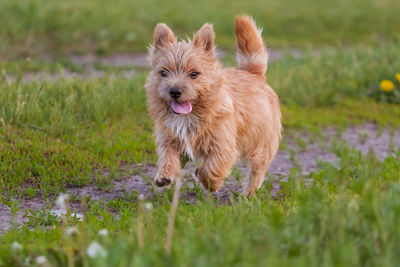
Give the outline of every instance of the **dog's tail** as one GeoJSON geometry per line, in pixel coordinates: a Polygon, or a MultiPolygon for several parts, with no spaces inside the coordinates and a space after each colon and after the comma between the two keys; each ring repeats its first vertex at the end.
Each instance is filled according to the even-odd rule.
{"type": "Polygon", "coordinates": [[[265,73],[267,69],[268,58],[268,54],[265,46],[262,39],[261,33],[262,29],[257,29],[255,23],[251,17],[246,15],[241,16],[237,16],[236,19],[237,52],[237,60],[239,69],[244,70],[259,76],[265,78],[265,73]]]}

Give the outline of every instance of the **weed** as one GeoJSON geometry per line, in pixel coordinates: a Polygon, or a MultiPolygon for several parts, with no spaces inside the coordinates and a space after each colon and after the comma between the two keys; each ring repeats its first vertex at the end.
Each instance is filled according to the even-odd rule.
{"type": "Polygon", "coordinates": [[[29,209],[25,210],[25,213],[24,218],[27,218],[28,220],[26,224],[27,226],[31,227],[42,226],[59,225],[59,220],[58,216],[49,210],[49,207],[46,207],[46,206],[39,209],[29,209]]]}

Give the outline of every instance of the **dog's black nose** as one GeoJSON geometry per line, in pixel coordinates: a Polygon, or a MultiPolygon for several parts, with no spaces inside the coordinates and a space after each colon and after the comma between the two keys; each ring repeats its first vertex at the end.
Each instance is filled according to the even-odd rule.
{"type": "Polygon", "coordinates": [[[171,88],[169,92],[170,96],[175,99],[177,99],[181,96],[182,92],[179,88],[173,87],[175,88],[171,88]]]}

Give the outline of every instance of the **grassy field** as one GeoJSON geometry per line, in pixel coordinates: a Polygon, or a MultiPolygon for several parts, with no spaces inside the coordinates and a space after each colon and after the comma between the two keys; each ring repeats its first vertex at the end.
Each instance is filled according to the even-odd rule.
{"type": "Polygon", "coordinates": [[[70,226],[75,224],[72,219],[61,226],[55,222],[52,229],[36,227],[32,230],[26,227],[10,230],[2,239],[1,252],[7,264],[17,264],[24,262],[28,256],[34,262],[39,255],[45,255],[52,264],[65,266],[73,261],[76,266],[84,265],[97,266],[200,266],[226,266],[230,265],[249,266],[321,266],[356,265],[363,266],[396,266],[399,260],[398,248],[400,244],[398,223],[399,223],[400,188],[398,183],[399,165],[398,157],[391,157],[380,163],[374,156],[361,157],[359,153],[342,147],[339,153],[341,158],[340,167],[326,166],[312,176],[315,181],[311,187],[305,188],[301,175],[293,171],[288,182],[282,184],[285,199],[280,201],[271,199],[269,192],[270,184],[265,185],[255,198],[249,200],[241,198],[233,201],[232,205],[218,205],[210,198],[200,199],[196,205],[186,204],[179,207],[176,220],[175,235],[171,256],[166,256],[163,247],[167,219],[170,205],[168,193],[150,201],[156,207],[144,213],[141,223],[145,223],[141,233],[144,242],[142,248],[138,243],[138,226],[137,205],[127,200],[120,200],[124,204],[118,214],[118,219],[108,211],[108,203],[90,203],[84,222],[78,224],[76,233],[67,235],[70,226]],[[92,241],[99,242],[107,253],[103,258],[101,254],[93,258],[87,256],[86,249],[92,241]],[[24,245],[21,249],[10,249],[14,241],[24,245]],[[102,236],[97,233],[102,229],[107,229],[109,236],[102,236]]]}
{"type": "Polygon", "coordinates": [[[252,14],[259,24],[263,26],[264,32],[268,45],[275,48],[290,47],[313,47],[345,45],[352,46],[356,44],[377,43],[399,40],[400,19],[398,15],[400,11],[400,2],[391,0],[356,0],[322,1],[300,0],[270,1],[256,0],[251,2],[214,0],[198,1],[182,1],[174,0],[167,3],[163,1],[131,1],[125,0],[111,1],[103,0],[69,1],[29,0],[22,1],[2,0],[0,4],[0,40],[0,53],[4,59],[19,55],[56,54],[69,52],[84,53],[90,52],[103,53],[134,51],[144,51],[151,40],[153,27],[160,21],[166,22],[182,37],[190,36],[206,21],[214,23],[217,34],[217,44],[226,49],[232,49],[234,45],[234,16],[243,13],[252,14]]]}
{"type": "MultiPolygon", "coordinates": [[[[111,53],[142,51],[150,41],[153,26],[159,21],[166,21],[182,36],[195,30],[205,21],[214,22],[217,33],[217,44],[228,51],[227,64],[233,64],[230,52],[234,46],[233,19],[236,13],[251,13],[264,28],[264,34],[270,47],[301,48],[302,58],[295,58],[288,55],[270,64],[267,76],[268,81],[276,90],[281,100],[285,138],[282,143],[282,150],[288,150],[297,133],[316,136],[316,142],[325,143],[324,135],[329,128],[344,130],[350,126],[372,123],[393,133],[400,130],[400,105],[375,98],[381,79],[394,80],[398,91],[400,85],[393,76],[400,71],[399,15],[400,4],[395,0],[366,1],[314,1],[309,0],[233,2],[213,1],[193,2],[125,1],[68,1],[30,0],[22,1],[2,0],[0,4],[0,52],[2,60],[0,64],[0,202],[15,218],[26,208],[22,203],[39,200],[47,203],[36,210],[26,210],[26,223],[13,222],[8,230],[4,232],[0,221],[0,266],[397,266],[400,261],[400,147],[391,147],[391,154],[382,161],[371,151],[365,155],[339,139],[326,145],[326,149],[337,157],[337,164],[319,162],[317,170],[309,174],[302,173],[294,151],[290,151],[294,164],[286,178],[271,174],[255,197],[249,200],[234,191],[228,204],[185,185],[181,191],[194,195],[197,203],[181,201],[177,210],[171,254],[165,252],[166,229],[170,212],[173,187],[142,201],[135,189],[110,201],[70,196],[69,205],[79,206],[84,219],[78,219],[70,213],[61,220],[53,213],[57,197],[68,189],[93,186],[101,193],[113,191],[112,183],[134,173],[130,167],[139,164],[153,165],[156,160],[152,121],[147,117],[145,95],[143,85],[148,70],[136,70],[133,78],[124,77],[122,69],[113,67],[104,70],[104,77],[85,78],[85,68],[69,60],[68,53],[111,53]],[[23,80],[24,74],[42,71],[61,75],[59,79],[43,81],[23,80]],[[62,77],[66,69],[83,75],[75,78],[62,77]],[[280,185],[277,196],[270,196],[278,180],[280,185]],[[47,54],[54,54],[56,61],[46,60],[47,54]]],[[[298,146],[305,149],[312,144],[297,139],[298,146]]],[[[357,139],[367,138],[360,133],[357,139]]]]}

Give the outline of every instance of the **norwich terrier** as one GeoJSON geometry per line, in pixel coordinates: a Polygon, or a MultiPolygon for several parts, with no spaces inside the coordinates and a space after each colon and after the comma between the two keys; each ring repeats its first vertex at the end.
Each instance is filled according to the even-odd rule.
{"type": "Polygon", "coordinates": [[[249,181],[245,194],[250,197],[261,186],[270,164],[278,150],[281,134],[281,116],[278,98],[273,89],[266,83],[265,74],[267,68],[268,54],[260,33],[251,17],[247,16],[237,16],[236,21],[237,53],[238,68],[223,68],[217,58],[214,43],[215,34],[212,25],[205,23],[191,40],[178,42],[174,34],[166,24],[160,23],[155,27],[153,43],[149,51],[149,58],[152,69],[148,75],[146,85],[149,113],[155,124],[156,143],[158,158],[158,169],[155,179],[156,186],[165,186],[173,182],[180,173],[180,155],[185,155],[202,163],[196,171],[197,178],[209,191],[217,191],[224,184],[224,179],[230,175],[232,167],[240,156],[248,159],[251,165],[249,181]]]}

